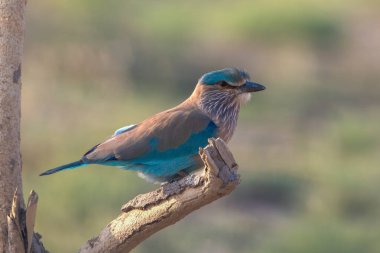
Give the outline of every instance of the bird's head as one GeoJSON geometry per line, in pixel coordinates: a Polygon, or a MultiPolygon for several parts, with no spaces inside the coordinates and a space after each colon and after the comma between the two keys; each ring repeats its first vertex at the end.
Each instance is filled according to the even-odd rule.
{"type": "Polygon", "coordinates": [[[208,115],[218,126],[220,135],[226,142],[230,139],[236,127],[240,106],[249,100],[252,92],[256,92],[266,89],[263,85],[251,81],[249,75],[244,71],[234,68],[228,68],[204,74],[199,80],[194,91],[189,100],[197,104],[198,108],[208,115]]]}
{"type": "Polygon", "coordinates": [[[265,89],[266,88],[262,85],[251,81],[249,75],[244,71],[234,68],[227,68],[215,71],[204,74],[199,80],[193,94],[197,99],[201,106],[204,104],[211,104],[215,103],[215,106],[226,106],[232,103],[239,106],[250,100],[251,92],[257,92],[265,89]]]}

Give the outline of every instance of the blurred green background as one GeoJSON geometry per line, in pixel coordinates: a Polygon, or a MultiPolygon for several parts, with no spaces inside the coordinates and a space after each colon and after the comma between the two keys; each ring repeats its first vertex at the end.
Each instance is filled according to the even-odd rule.
{"type": "Polygon", "coordinates": [[[142,180],[134,173],[113,168],[94,166],[41,178],[37,175],[44,170],[78,159],[88,148],[108,137],[119,127],[138,122],[153,114],[172,107],[189,96],[197,80],[203,73],[224,67],[235,66],[247,70],[255,80],[268,86],[265,92],[255,94],[249,104],[242,109],[237,130],[230,146],[240,166],[242,183],[231,195],[193,213],[180,222],[151,237],[134,250],[138,253],[163,252],[332,253],[380,253],[380,84],[380,1],[370,0],[211,1],[193,1],[41,0],[29,2],[27,8],[27,24],[23,70],[22,141],[24,168],[24,192],[35,189],[40,197],[36,229],[43,235],[43,241],[51,252],[74,252],[88,239],[95,235],[120,212],[121,205],[137,194],[151,190],[157,187],[142,180]]]}

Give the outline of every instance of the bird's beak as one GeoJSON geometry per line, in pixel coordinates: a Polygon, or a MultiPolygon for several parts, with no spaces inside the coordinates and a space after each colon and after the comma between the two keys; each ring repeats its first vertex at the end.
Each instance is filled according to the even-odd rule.
{"type": "Polygon", "coordinates": [[[239,87],[241,88],[238,88],[243,92],[248,92],[246,93],[255,92],[261,91],[266,89],[266,87],[260,84],[248,81],[243,85],[239,87]]]}

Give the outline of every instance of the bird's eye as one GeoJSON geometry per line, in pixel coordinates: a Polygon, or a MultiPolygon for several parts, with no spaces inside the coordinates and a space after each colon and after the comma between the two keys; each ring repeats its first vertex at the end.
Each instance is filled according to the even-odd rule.
{"type": "Polygon", "coordinates": [[[219,85],[222,87],[225,87],[229,85],[226,81],[221,81],[219,85]]]}

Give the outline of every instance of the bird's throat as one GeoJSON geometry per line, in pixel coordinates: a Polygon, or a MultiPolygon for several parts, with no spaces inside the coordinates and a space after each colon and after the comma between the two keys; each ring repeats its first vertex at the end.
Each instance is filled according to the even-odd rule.
{"type": "Polygon", "coordinates": [[[219,128],[219,134],[221,138],[228,142],[231,138],[233,134],[237,124],[238,115],[240,110],[240,106],[241,102],[239,100],[236,96],[230,96],[224,95],[224,96],[219,93],[212,96],[212,94],[208,94],[208,96],[203,96],[199,99],[198,104],[199,108],[211,118],[219,128]]]}

